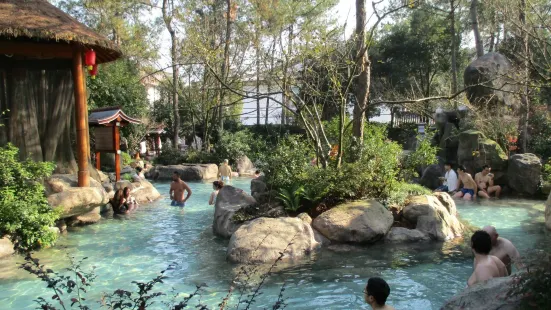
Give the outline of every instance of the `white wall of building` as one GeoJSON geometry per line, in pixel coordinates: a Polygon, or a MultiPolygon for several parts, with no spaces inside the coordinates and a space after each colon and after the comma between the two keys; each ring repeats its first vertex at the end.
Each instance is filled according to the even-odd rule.
{"type": "MultiPolygon", "coordinates": [[[[280,104],[275,101],[271,100],[268,102],[269,98],[260,99],[260,108],[261,124],[266,124],[266,114],[268,114],[268,124],[280,124],[281,120],[282,108],[280,104]]],[[[247,125],[252,125],[257,124],[257,100],[252,98],[243,98],[243,109],[241,119],[242,124],[247,125]]],[[[256,95],[256,85],[243,85],[243,91],[253,96],[256,95]]],[[[270,95],[270,97],[282,103],[282,93],[270,95]]],[[[259,93],[268,93],[267,85],[260,85],[259,89],[259,93]]]]}

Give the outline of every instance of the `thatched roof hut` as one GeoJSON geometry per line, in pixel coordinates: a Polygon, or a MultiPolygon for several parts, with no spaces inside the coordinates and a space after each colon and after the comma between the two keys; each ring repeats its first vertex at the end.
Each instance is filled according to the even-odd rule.
{"type": "Polygon", "coordinates": [[[2,41],[19,42],[64,43],[69,47],[69,44],[80,44],[87,49],[92,49],[96,50],[98,63],[109,62],[115,60],[121,56],[121,52],[118,47],[109,40],[82,24],[72,17],[45,0],[0,0],[0,44],[6,44],[2,41]]]}
{"type": "Polygon", "coordinates": [[[97,175],[89,163],[90,159],[89,134],[87,117],[86,88],[83,58],[86,51],[92,49],[96,52],[96,63],[112,62],[121,56],[121,51],[111,42],[87,27],[45,0],[0,0],[0,146],[10,142],[18,147],[23,158],[28,156],[37,161],[52,161],[57,163],[57,173],[76,173],[78,168],[79,186],[88,186],[90,173],[97,175]],[[77,162],[73,150],[76,150],[77,162]]]}

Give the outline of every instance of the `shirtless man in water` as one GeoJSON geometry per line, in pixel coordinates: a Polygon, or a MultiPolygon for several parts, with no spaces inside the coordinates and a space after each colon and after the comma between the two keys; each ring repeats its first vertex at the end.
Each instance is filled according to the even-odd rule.
{"type": "Polygon", "coordinates": [[[495,193],[495,197],[498,199],[502,188],[498,185],[494,185],[494,181],[493,179],[494,175],[491,173],[491,169],[488,165],[484,165],[483,170],[475,175],[475,181],[478,187],[478,196],[485,198],[490,198],[491,193],[495,193]]]}
{"type": "Polygon", "coordinates": [[[459,180],[458,188],[460,188],[462,184],[463,186],[454,196],[454,198],[461,198],[461,197],[465,200],[469,200],[474,199],[477,195],[478,188],[475,181],[473,179],[470,174],[467,173],[464,166],[459,166],[457,169],[459,180]]]}
{"type": "Polygon", "coordinates": [[[176,206],[183,207],[185,206],[185,202],[189,199],[192,194],[190,187],[184,182],[180,178],[179,172],[175,171],[172,178],[173,180],[170,187],[170,192],[171,206],[176,206]],[[184,199],[184,192],[188,193],[184,199]]]}
{"type": "Polygon", "coordinates": [[[489,254],[492,248],[491,237],[487,232],[480,230],[474,233],[471,239],[471,246],[475,256],[474,261],[474,271],[468,280],[468,286],[472,286],[477,283],[483,282],[493,278],[508,276],[507,269],[501,260],[497,257],[489,254]]]}
{"type": "Polygon", "coordinates": [[[509,275],[512,271],[512,263],[514,263],[518,271],[525,266],[521,262],[520,254],[510,240],[500,237],[496,230],[494,226],[486,226],[482,229],[490,235],[492,243],[492,248],[489,254],[499,258],[503,262],[506,267],[509,275]]]}

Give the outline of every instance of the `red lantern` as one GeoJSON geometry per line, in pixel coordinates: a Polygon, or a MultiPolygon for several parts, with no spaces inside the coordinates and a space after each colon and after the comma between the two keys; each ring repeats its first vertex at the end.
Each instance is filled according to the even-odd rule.
{"type": "Polygon", "coordinates": [[[93,68],[89,70],[89,74],[90,74],[92,79],[95,79],[96,76],[98,71],[98,66],[99,65],[95,64],[91,67],[93,68]]]}
{"type": "Polygon", "coordinates": [[[92,49],[85,51],[85,63],[88,68],[88,70],[93,70],[93,66],[96,65],[96,54],[94,50],[92,49]]]}

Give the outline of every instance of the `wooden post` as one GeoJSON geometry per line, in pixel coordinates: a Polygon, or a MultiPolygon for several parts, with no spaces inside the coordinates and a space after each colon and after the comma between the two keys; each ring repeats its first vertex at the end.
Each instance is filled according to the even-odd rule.
{"type": "Polygon", "coordinates": [[[86,100],[84,90],[84,76],[82,58],[82,49],[78,46],[74,46],[73,53],[73,63],[72,72],[74,84],[76,133],[78,173],[78,187],[88,187],[90,183],[88,167],[88,156],[89,152],[87,122],[87,111],[86,100]]]}
{"type": "Polygon", "coordinates": [[[101,153],[100,152],[96,152],[95,154],[96,162],[96,168],[98,171],[101,170],[100,155],[101,153]]]}
{"type": "Polygon", "coordinates": [[[115,155],[115,165],[116,181],[120,181],[121,177],[121,173],[120,152],[120,135],[119,128],[120,127],[115,124],[115,126],[113,126],[114,141],[115,155]]]}

